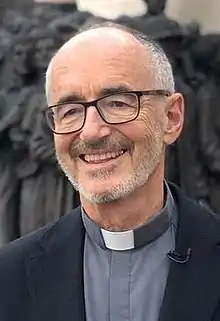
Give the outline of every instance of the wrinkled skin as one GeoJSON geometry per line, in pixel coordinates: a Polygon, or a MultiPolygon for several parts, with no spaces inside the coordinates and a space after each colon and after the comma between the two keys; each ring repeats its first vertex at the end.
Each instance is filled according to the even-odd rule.
{"type": "MultiPolygon", "coordinates": [[[[147,192],[152,184],[156,187],[150,189],[152,194],[154,189],[163,189],[155,185],[163,182],[164,160],[164,154],[165,146],[173,142],[181,132],[183,120],[183,103],[181,94],[175,94],[169,98],[163,97],[142,97],[139,117],[130,123],[117,125],[109,125],[102,120],[94,107],[88,109],[85,125],[79,132],[65,135],[54,135],[57,156],[60,164],[67,176],[78,189],[84,206],[92,213],[97,214],[97,206],[111,206],[116,203],[125,203],[129,196],[134,195],[143,201],[143,194],[147,192]],[[121,150],[120,145],[127,150],[125,154],[113,160],[96,164],[90,164],[79,158],[80,154],[87,154],[109,152],[121,150]]],[[[87,31],[77,36],[63,47],[54,58],[50,78],[50,84],[48,94],[49,104],[56,104],[61,98],[74,93],[82,100],[88,101],[96,99],[102,95],[103,90],[123,85],[129,90],[139,90],[160,89],[153,86],[155,80],[152,68],[145,67],[151,63],[151,58],[139,43],[130,35],[122,31],[103,28],[87,31]],[[102,47],[97,45],[102,42],[102,47]]],[[[133,216],[129,225],[142,224],[133,216]]],[[[152,207],[159,207],[152,200],[152,207]]]]}

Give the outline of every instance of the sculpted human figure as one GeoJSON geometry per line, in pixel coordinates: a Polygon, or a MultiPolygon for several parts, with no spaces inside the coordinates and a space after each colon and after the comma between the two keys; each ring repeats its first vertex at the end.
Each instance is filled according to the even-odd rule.
{"type": "Polygon", "coordinates": [[[27,151],[26,157],[23,160],[19,169],[21,181],[19,221],[20,230],[20,234],[23,235],[56,220],[66,212],[70,210],[73,206],[74,191],[59,168],[56,163],[51,131],[48,129],[43,111],[46,103],[43,88],[43,80],[46,69],[50,59],[56,46],[56,37],[52,31],[45,32],[40,28],[32,31],[30,37],[33,41],[33,62],[36,73],[36,80],[34,85],[29,91],[24,104],[28,106],[22,122],[20,126],[22,131],[26,135],[27,151]]]}
{"type": "Polygon", "coordinates": [[[219,91],[219,42],[220,38],[219,35],[201,35],[197,40],[192,47],[192,56],[200,77],[200,85],[195,92],[196,92],[196,109],[197,129],[199,157],[202,170],[202,178],[206,181],[207,197],[207,201],[212,209],[217,212],[220,208],[220,204],[217,191],[219,187],[220,162],[219,161],[220,152],[219,137],[219,124],[220,124],[218,111],[219,91]]]}
{"type": "Polygon", "coordinates": [[[27,67],[27,51],[30,46],[25,40],[24,44],[20,39],[18,43],[13,43],[14,47],[9,50],[12,45],[8,42],[14,38],[8,36],[8,32],[4,31],[1,35],[1,46],[2,54],[1,58],[0,97],[0,143],[1,147],[0,170],[0,198],[1,202],[0,211],[0,246],[14,239],[20,235],[18,227],[19,213],[19,195],[20,189],[19,178],[17,174],[17,169],[20,162],[20,150],[15,149],[14,139],[12,139],[11,134],[13,131],[13,137],[16,137],[16,146],[18,142],[24,145],[23,138],[21,134],[20,127],[23,115],[23,111],[18,108],[19,100],[23,95],[23,84],[24,86],[26,76],[30,71],[27,67]],[[12,60],[11,52],[13,52],[13,58],[12,60]]]}
{"type": "Polygon", "coordinates": [[[147,2],[148,10],[148,14],[151,15],[156,15],[164,13],[164,12],[166,5],[167,0],[145,0],[146,4],[147,2]]]}
{"type": "Polygon", "coordinates": [[[176,91],[171,65],[162,48],[147,36],[135,30],[109,23],[105,23],[86,29],[70,39],[55,54],[49,64],[46,74],[46,90],[47,104],[45,112],[48,126],[52,133],[57,160],[61,168],[80,196],[80,206],[54,223],[44,227],[4,247],[0,252],[0,321],[47,320],[60,321],[84,320],[95,321],[124,320],[147,321],[220,321],[220,250],[220,223],[215,215],[202,206],[187,198],[178,187],[168,182],[164,177],[165,155],[168,146],[178,139],[182,131],[184,119],[184,100],[182,95],[176,91]]]}
{"type": "Polygon", "coordinates": [[[17,213],[18,203],[19,185],[18,178],[16,174],[16,169],[17,161],[16,156],[13,150],[9,135],[9,130],[11,126],[15,125],[17,120],[17,116],[14,110],[10,110],[10,107],[7,102],[7,96],[3,90],[0,94],[0,147],[1,151],[0,164],[0,227],[0,247],[7,243],[19,236],[19,232],[17,226],[17,213]]]}

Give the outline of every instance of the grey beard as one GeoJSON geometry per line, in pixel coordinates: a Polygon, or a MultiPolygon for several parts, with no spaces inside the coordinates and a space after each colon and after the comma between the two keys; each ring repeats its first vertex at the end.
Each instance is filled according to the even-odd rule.
{"type": "MultiPolygon", "coordinates": [[[[76,190],[79,191],[79,194],[92,203],[99,204],[106,204],[118,200],[122,199],[126,197],[137,189],[141,187],[146,184],[150,177],[153,173],[158,165],[161,159],[163,152],[163,145],[162,141],[159,146],[157,141],[157,150],[149,152],[149,149],[146,153],[148,154],[149,161],[144,162],[144,157],[140,161],[137,167],[128,176],[124,181],[101,193],[93,193],[86,190],[86,186],[84,186],[78,182],[66,167],[61,158],[57,155],[58,161],[63,171],[68,179],[76,190]]],[[[92,174],[91,179],[94,179],[94,185],[96,180],[106,180],[111,173],[105,172],[99,172],[92,174]]]]}

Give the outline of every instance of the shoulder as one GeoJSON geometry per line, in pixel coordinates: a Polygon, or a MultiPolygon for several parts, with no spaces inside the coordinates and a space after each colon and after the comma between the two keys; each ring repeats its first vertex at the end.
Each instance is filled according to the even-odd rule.
{"type": "MultiPolygon", "coordinates": [[[[24,237],[18,239],[8,244],[0,249],[0,315],[6,313],[7,317],[9,313],[16,313],[26,307],[27,303],[30,298],[29,270],[28,265],[31,261],[33,262],[42,255],[44,250],[49,249],[50,253],[53,253],[62,246],[66,246],[66,238],[69,239],[71,234],[71,242],[76,236],[76,231],[80,230],[81,223],[80,207],[70,213],[65,215],[58,221],[56,223],[50,224],[24,237]],[[10,309],[14,305],[14,311],[10,309]]],[[[13,315],[12,320],[16,319],[13,315]]]]}
{"type": "Polygon", "coordinates": [[[207,236],[212,237],[213,234],[220,233],[220,214],[214,212],[210,209],[201,203],[191,199],[188,197],[186,195],[180,188],[173,184],[169,183],[170,188],[176,204],[179,218],[179,224],[183,224],[188,227],[189,230],[194,230],[194,232],[198,232],[202,233],[207,236]]]}
{"type": "Polygon", "coordinates": [[[20,262],[33,255],[35,252],[40,250],[42,244],[51,240],[49,239],[54,237],[54,236],[62,238],[63,234],[68,230],[70,226],[73,227],[75,226],[81,217],[80,213],[81,213],[79,206],[71,212],[65,215],[57,221],[55,223],[51,223],[23,237],[17,239],[11,242],[4,246],[0,250],[0,274],[2,269],[10,265],[12,266],[16,261],[16,264],[20,262]]]}

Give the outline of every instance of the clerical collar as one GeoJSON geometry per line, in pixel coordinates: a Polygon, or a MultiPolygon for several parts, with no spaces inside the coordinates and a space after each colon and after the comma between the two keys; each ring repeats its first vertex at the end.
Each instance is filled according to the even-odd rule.
{"type": "Polygon", "coordinates": [[[177,212],[174,200],[172,196],[171,192],[167,183],[164,183],[165,199],[164,206],[161,211],[152,217],[146,224],[139,227],[135,229],[121,232],[113,232],[105,230],[101,228],[94,222],[88,216],[82,208],[82,218],[86,231],[88,235],[94,243],[98,244],[101,248],[106,249],[121,251],[129,250],[147,245],[151,243],[165,233],[169,226],[174,225],[175,227],[177,220],[177,212]]]}

